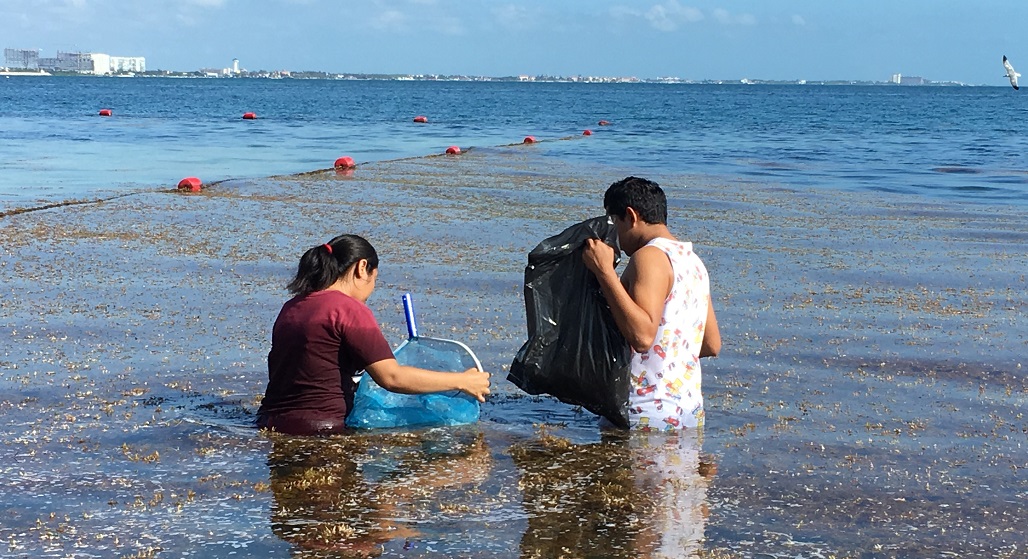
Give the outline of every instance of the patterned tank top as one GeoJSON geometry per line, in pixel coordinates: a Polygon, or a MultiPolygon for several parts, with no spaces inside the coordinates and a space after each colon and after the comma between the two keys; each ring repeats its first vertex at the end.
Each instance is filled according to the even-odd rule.
{"type": "Polygon", "coordinates": [[[632,352],[631,369],[631,391],[629,397],[629,415],[632,428],[644,430],[670,430],[700,427],[704,422],[704,413],[701,380],[700,353],[708,310],[709,280],[707,271],[701,260],[692,250],[692,243],[674,241],[664,238],[655,238],[645,246],[655,246],[666,254],[672,266],[675,281],[665,302],[664,311],[653,345],[645,352],[632,352]]]}

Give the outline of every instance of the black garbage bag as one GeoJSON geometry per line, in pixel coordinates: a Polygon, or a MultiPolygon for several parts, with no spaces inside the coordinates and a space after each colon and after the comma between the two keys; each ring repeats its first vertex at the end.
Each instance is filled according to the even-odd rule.
{"type": "Polygon", "coordinates": [[[529,253],[524,286],[528,333],[528,339],[515,356],[507,379],[529,394],[549,394],[568,404],[579,405],[621,427],[628,428],[627,402],[629,389],[630,347],[619,331],[595,276],[584,264],[582,254],[585,241],[590,238],[599,238],[615,249],[615,259],[620,260],[614,225],[607,215],[574,225],[557,235],[544,240],[529,253]]]}

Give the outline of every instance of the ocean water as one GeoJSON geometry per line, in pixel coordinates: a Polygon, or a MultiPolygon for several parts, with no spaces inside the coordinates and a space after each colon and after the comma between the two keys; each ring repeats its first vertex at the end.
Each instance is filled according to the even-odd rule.
{"type": "Polygon", "coordinates": [[[297,173],[330,167],[337,157],[347,155],[361,163],[440,153],[453,144],[465,149],[520,143],[528,135],[541,141],[534,148],[546,156],[596,164],[617,163],[645,174],[682,173],[860,191],[886,191],[913,196],[1028,204],[1028,138],[1019,124],[1028,114],[1028,100],[1008,88],[788,86],[287,80],[137,79],[54,77],[13,77],[0,82],[0,211],[137,190],[169,188],[186,176],[197,176],[206,182],[297,173]],[[112,109],[113,117],[98,117],[101,108],[112,109]],[[256,112],[257,120],[242,120],[244,112],[256,112]],[[426,115],[428,123],[413,123],[416,115],[426,115]]]}
{"type": "Polygon", "coordinates": [[[1004,89],[881,88],[61,79],[9,79],[0,87],[33,90],[2,105],[3,181],[6,209],[110,195],[110,201],[28,212],[0,211],[0,557],[388,557],[611,558],[1021,557],[1028,544],[1022,508],[1028,496],[1028,385],[1024,356],[1028,341],[1028,236],[1021,136],[1007,124],[1021,98],[1004,89]],[[526,396],[504,378],[526,330],[522,281],[527,252],[542,239],[598,212],[604,186],[627,172],[654,175],[669,191],[669,227],[695,244],[709,270],[724,345],[720,356],[702,363],[707,427],[676,437],[601,432],[594,415],[544,396],[526,396]],[[382,257],[378,287],[369,303],[390,342],[406,339],[400,295],[415,294],[422,335],[466,341],[493,375],[494,391],[475,426],[304,439],[257,432],[252,419],[265,387],[271,328],[299,253],[342,231],[371,238],[382,257]],[[166,192],[182,175],[222,183],[196,195],[166,192]],[[328,167],[342,154],[362,163],[353,174],[326,172],[267,178],[328,167]],[[460,157],[427,157],[453,144],[473,148],[460,157]]]}

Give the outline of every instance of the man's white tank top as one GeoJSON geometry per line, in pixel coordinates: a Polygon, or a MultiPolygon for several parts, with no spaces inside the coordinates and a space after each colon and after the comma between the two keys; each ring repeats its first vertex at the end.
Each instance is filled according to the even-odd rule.
{"type": "Polygon", "coordinates": [[[700,353],[708,310],[709,278],[704,264],[692,250],[692,243],[674,241],[664,238],[655,238],[645,246],[655,246],[666,254],[673,268],[674,280],[653,345],[645,352],[632,352],[631,367],[631,391],[629,397],[629,415],[632,428],[646,430],[671,430],[703,426],[704,414],[701,380],[700,353]]]}

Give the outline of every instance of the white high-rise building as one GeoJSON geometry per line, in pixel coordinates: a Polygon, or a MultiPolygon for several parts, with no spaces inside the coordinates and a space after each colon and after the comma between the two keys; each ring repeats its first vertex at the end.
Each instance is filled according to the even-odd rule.
{"type": "Polygon", "coordinates": [[[102,53],[90,53],[89,56],[92,61],[92,73],[102,75],[125,72],[145,72],[145,57],[131,57],[113,56],[102,53]]]}
{"type": "Polygon", "coordinates": [[[237,58],[233,58],[232,72],[235,76],[239,74],[239,61],[237,58]]]}

